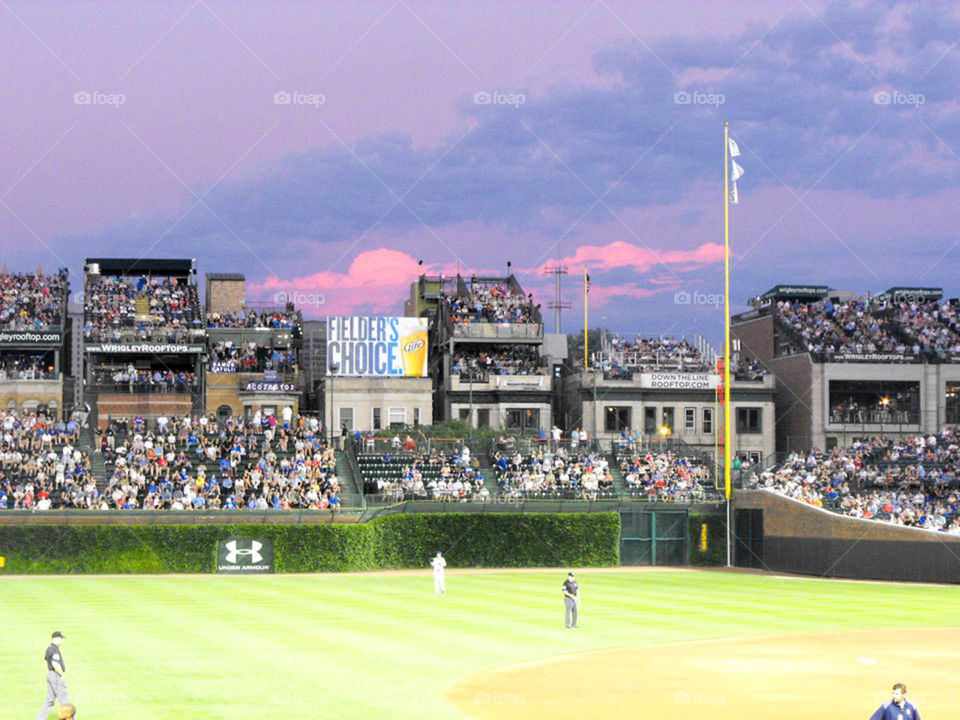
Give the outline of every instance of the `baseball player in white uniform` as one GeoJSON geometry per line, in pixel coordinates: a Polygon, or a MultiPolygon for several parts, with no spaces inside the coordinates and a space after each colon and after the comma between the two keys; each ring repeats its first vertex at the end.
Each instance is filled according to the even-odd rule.
{"type": "Polygon", "coordinates": [[[445,581],[444,574],[446,565],[446,561],[442,555],[442,551],[437,551],[436,556],[429,561],[433,569],[435,594],[445,594],[445,581]]]}

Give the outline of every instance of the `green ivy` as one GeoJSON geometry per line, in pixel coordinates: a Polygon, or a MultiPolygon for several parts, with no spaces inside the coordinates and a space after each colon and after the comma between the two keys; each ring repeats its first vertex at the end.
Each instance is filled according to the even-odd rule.
{"type": "Polygon", "coordinates": [[[569,514],[465,513],[394,515],[363,524],[113,525],[0,525],[0,554],[7,559],[3,572],[19,574],[176,573],[208,573],[214,571],[216,543],[231,536],[271,538],[274,546],[276,572],[362,571],[381,569],[424,567],[437,550],[443,550],[452,567],[610,566],[619,565],[620,516],[615,513],[569,514]]]}
{"type": "Polygon", "coordinates": [[[724,516],[718,514],[690,513],[689,518],[690,540],[690,564],[699,566],[716,565],[723,565],[726,561],[726,545],[724,516]],[[705,551],[701,550],[702,525],[707,524],[707,547],[705,551]]]}

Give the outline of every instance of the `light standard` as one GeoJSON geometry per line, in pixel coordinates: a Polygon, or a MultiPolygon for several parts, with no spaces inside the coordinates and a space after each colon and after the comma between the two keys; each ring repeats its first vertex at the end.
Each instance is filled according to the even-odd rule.
{"type": "Polygon", "coordinates": [[[331,443],[335,443],[335,435],[340,429],[336,427],[336,421],[334,399],[334,376],[338,371],[340,366],[337,361],[330,361],[328,367],[328,375],[330,383],[330,392],[329,425],[331,437],[331,443]]]}
{"type": "Polygon", "coordinates": [[[672,429],[667,425],[663,425],[658,429],[658,433],[661,438],[661,450],[664,450],[667,440],[672,436],[672,429]]]}
{"type": "Polygon", "coordinates": [[[882,437],[884,433],[884,422],[891,402],[889,396],[882,396],[879,402],[881,408],[880,417],[881,433],[882,437]]]}

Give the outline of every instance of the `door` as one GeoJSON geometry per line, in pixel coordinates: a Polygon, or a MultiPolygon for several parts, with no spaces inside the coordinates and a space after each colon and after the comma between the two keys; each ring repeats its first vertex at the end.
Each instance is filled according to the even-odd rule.
{"type": "Polygon", "coordinates": [[[739,567],[756,568],[763,568],[763,509],[737,509],[735,513],[734,560],[735,565],[739,567]]]}

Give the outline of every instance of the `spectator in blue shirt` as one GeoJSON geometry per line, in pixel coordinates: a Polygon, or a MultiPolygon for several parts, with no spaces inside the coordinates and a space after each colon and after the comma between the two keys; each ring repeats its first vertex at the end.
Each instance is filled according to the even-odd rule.
{"type": "Polygon", "coordinates": [[[893,687],[893,693],[891,701],[886,702],[871,716],[870,720],[920,720],[920,715],[915,706],[906,699],[907,688],[905,684],[901,683],[896,683],[893,687]]]}

